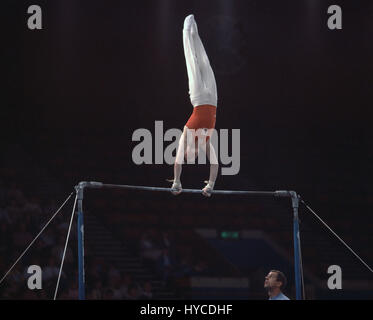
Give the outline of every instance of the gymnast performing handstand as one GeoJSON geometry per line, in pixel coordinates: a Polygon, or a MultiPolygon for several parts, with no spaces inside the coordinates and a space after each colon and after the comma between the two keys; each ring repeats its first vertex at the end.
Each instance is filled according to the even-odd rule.
{"type": "Polygon", "coordinates": [[[171,192],[175,195],[182,193],[182,185],[180,179],[184,157],[188,160],[195,159],[198,155],[198,150],[202,150],[208,158],[210,162],[210,175],[207,184],[202,190],[203,195],[209,197],[214,187],[219,167],[215,151],[210,139],[214,129],[216,121],[217,95],[215,77],[203,45],[198,33],[197,25],[192,14],[185,18],[183,30],[183,41],[189,84],[189,92],[191,103],[193,106],[193,112],[186,124],[180,138],[174,166],[174,177],[171,192]]]}

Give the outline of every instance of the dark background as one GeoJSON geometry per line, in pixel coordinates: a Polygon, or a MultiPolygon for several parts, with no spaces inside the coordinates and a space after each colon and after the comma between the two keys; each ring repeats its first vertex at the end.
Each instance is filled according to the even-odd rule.
{"type": "MultiPolygon", "coordinates": [[[[154,132],[154,120],[164,120],[164,130],[183,127],[193,110],[188,97],[187,76],[182,41],[183,20],[190,12],[195,15],[200,34],[216,76],[218,92],[218,106],[216,128],[241,129],[241,170],[237,176],[218,176],[216,189],[271,190],[296,190],[307,203],[332,225],[342,219],[347,230],[340,234],[367,246],[372,246],[371,229],[362,231],[362,226],[372,226],[372,156],[373,6],[372,1],[240,1],[87,1],[66,0],[62,1],[7,1],[2,11],[6,27],[1,50],[5,66],[3,74],[1,120],[2,154],[2,168],[22,168],[24,173],[16,177],[18,185],[39,185],[30,172],[35,165],[45,169],[61,186],[61,197],[81,180],[94,180],[113,183],[168,186],[164,179],[172,177],[172,165],[134,165],[131,155],[135,143],[131,141],[132,132],[141,127],[154,132]],[[38,3],[43,9],[43,29],[30,31],[27,27],[27,6],[38,3]],[[343,12],[343,30],[329,30],[327,26],[327,7],[333,4],[341,5],[343,12]],[[21,149],[28,157],[18,156],[21,149]]],[[[184,187],[200,188],[208,173],[207,166],[187,166],[182,175],[184,187]]]]}
{"type": "MultiPolygon", "coordinates": [[[[371,176],[371,118],[372,42],[372,7],[369,1],[343,2],[343,30],[330,31],[326,26],[328,1],[235,1],[228,5],[218,1],[192,2],[134,2],[71,1],[44,3],[43,30],[31,31],[26,28],[25,4],[18,1],[10,5],[5,16],[8,25],[4,49],[7,75],[6,82],[2,132],[6,144],[18,144],[30,151],[42,162],[61,156],[68,167],[70,146],[80,146],[82,162],[93,162],[97,155],[118,150],[129,155],[121,159],[123,170],[130,167],[132,175],[124,180],[139,180],[146,166],[134,166],[130,156],[134,144],[131,140],[132,132],[139,127],[154,131],[154,120],[163,120],[166,128],[182,128],[192,111],[187,90],[187,79],[181,33],[184,17],[191,12],[195,14],[202,38],[216,74],[219,98],[217,128],[240,128],[241,134],[242,168],[238,178],[246,178],[251,186],[294,189],[310,197],[326,193],[333,199],[341,199],[351,194],[367,195],[371,176]],[[95,135],[100,135],[103,141],[96,141],[95,135]]],[[[164,177],[163,172],[172,172],[165,166],[158,166],[159,179],[164,177]]],[[[76,176],[69,184],[80,180],[76,176]]]]}

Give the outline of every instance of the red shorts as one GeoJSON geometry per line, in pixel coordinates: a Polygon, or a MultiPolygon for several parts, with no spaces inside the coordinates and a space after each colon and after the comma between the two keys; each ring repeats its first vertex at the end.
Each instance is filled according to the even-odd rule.
{"type": "Polygon", "coordinates": [[[194,129],[195,130],[204,128],[211,129],[215,128],[216,118],[216,106],[210,105],[201,105],[196,107],[195,106],[192,114],[188,120],[185,126],[190,129],[194,129]]]}

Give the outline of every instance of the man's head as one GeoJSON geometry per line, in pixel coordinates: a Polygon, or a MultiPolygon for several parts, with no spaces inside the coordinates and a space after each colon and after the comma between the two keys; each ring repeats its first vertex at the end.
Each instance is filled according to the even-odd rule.
{"type": "Polygon", "coordinates": [[[265,278],[264,287],[265,288],[268,290],[272,290],[277,288],[281,291],[286,287],[287,281],[286,277],[285,276],[281,271],[275,270],[271,270],[265,278]]]}

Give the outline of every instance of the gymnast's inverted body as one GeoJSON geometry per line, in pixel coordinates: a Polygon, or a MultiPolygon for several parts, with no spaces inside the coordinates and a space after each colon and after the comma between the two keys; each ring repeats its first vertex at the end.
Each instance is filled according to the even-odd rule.
{"type": "Polygon", "coordinates": [[[174,177],[171,192],[175,195],[182,193],[181,175],[184,158],[188,160],[195,159],[198,155],[198,150],[201,149],[208,158],[210,163],[210,175],[206,185],[202,190],[203,195],[209,197],[214,187],[217,176],[219,166],[215,151],[210,139],[215,127],[216,120],[217,100],[217,93],[215,77],[205,50],[198,33],[197,25],[193,15],[190,15],[185,18],[183,29],[183,39],[184,51],[187,69],[190,99],[193,106],[193,112],[184,127],[183,133],[180,138],[174,166],[174,177]]]}

